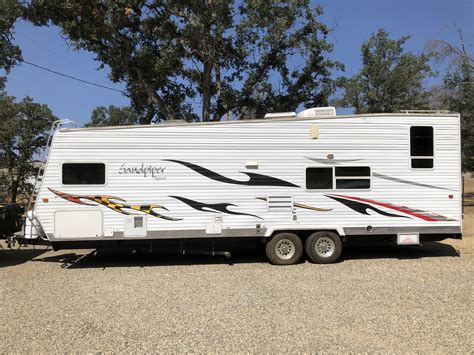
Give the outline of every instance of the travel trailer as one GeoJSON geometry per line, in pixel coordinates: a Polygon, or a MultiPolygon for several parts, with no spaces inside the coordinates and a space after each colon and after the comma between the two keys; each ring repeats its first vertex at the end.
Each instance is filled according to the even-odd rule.
{"type": "Polygon", "coordinates": [[[462,192],[460,150],[460,118],[458,114],[442,112],[407,112],[391,114],[336,115],[334,108],[312,108],[299,113],[267,114],[263,120],[199,123],[171,122],[155,125],[64,129],[60,123],[53,130],[50,148],[36,186],[25,230],[24,240],[39,238],[49,241],[55,250],[69,248],[95,248],[113,246],[174,246],[183,251],[197,243],[213,251],[222,242],[258,241],[265,244],[267,257],[273,264],[292,264],[298,262],[304,253],[314,263],[329,263],[338,260],[345,242],[384,241],[407,245],[419,245],[422,241],[461,238],[462,212],[462,192]]]}

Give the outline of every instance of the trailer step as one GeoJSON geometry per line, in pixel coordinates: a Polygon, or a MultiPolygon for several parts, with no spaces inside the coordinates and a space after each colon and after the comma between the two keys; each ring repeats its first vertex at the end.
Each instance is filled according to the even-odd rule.
{"type": "Polygon", "coordinates": [[[49,246],[52,244],[47,240],[45,240],[41,238],[33,238],[35,239],[20,237],[14,237],[10,239],[12,239],[13,243],[18,243],[20,246],[25,245],[44,245],[49,246]]]}

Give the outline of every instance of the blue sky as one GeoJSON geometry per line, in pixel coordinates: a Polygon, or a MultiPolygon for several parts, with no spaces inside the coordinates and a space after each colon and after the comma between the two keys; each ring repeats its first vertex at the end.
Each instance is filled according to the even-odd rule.
{"type": "MultiPolygon", "coordinates": [[[[450,41],[457,41],[456,33],[447,27],[454,23],[463,30],[465,38],[471,45],[471,51],[474,44],[474,0],[468,0],[327,0],[314,2],[322,5],[325,11],[323,21],[330,26],[336,25],[336,31],[332,33],[329,39],[334,45],[333,58],[344,63],[346,67],[345,75],[351,76],[360,69],[360,44],[379,28],[385,28],[395,39],[407,34],[413,36],[404,47],[416,53],[421,52],[428,40],[440,38],[450,41]]],[[[121,106],[128,105],[129,100],[120,93],[90,86],[37,69],[23,63],[12,70],[8,77],[7,88],[8,94],[21,98],[28,95],[38,102],[47,104],[58,117],[73,119],[80,127],[90,119],[90,114],[95,107],[113,105],[121,106]]],[[[69,47],[60,35],[60,31],[56,27],[38,28],[24,22],[19,22],[15,28],[15,42],[22,48],[24,60],[73,76],[107,86],[122,89],[123,85],[113,83],[107,78],[108,70],[97,70],[99,63],[93,60],[93,54],[83,51],[78,52],[69,47]]],[[[443,73],[446,65],[433,63],[433,67],[443,73]]],[[[436,83],[440,78],[431,79],[427,84],[436,83]]]]}

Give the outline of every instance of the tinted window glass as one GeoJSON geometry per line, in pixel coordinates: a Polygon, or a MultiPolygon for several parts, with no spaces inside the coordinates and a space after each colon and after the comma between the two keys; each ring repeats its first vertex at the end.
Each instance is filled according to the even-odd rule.
{"type": "Polygon", "coordinates": [[[332,168],[306,168],[306,189],[332,189],[333,185],[332,168]]]}
{"type": "Polygon", "coordinates": [[[414,168],[433,168],[433,159],[420,159],[414,158],[412,159],[411,160],[411,167],[414,168]]]}
{"type": "Polygon", "coordinates": [[[433,168],[434,164],[433,156],[434,154],[434,134],[433,127],[427,126],[414,126],[410,128],[410,145],[411,167],[414,168],[433,168]],[[418,158],[420,157],[426,157],[424,158],[418,158]]]}
{"type": "Polygon", "coordinates": [[[62,183],[65,185],[77,185],[94,184],[100,185],[105,184],[105,164],[101,163],[64,163],[62,166],[62,183]]]}
{"type": "Polygon", "coordinates": [[[370,176],[370,168],[368,167],[336,167],[335,169],[335,173],[336,177],[345,177],[366,176],[370,176]]]}
{"type": "Polygon", "coordinates": [[[429,157],[434,155],[433,136],[433,127],[421,126],[414,126],[410,128],[410,156],[425,156],[429,157]]]}
{"type": "Polygon", "coordinates": [[[370,187],[370,179],[337,179],[336,182],[336,189],[369,189],[370,187]]]}

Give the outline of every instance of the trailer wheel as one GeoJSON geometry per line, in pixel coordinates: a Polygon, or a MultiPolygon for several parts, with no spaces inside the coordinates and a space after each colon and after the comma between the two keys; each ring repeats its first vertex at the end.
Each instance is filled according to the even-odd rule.
{"type": "Polygon", "coordinates": [[[307,239],[305,243],[305,251],[307,255],[312,262],[322,264],[331,263],[337,260],[341,254],[342,250],[342,243],[338,235],[332,232],[326,231],[322,231],[311,234],[307,239]]]}
{"type": "Polygon", "coordinates": [[[290,233],[279,233],[274,236],[266,245],[266,254],[269,260],[272,264],[281,265],[289,265],[297,263],[300,259],[302,255],[303,251],[303,244],[300,238],[296,234],[290,233]]]}

